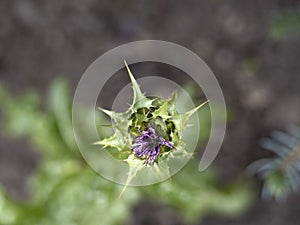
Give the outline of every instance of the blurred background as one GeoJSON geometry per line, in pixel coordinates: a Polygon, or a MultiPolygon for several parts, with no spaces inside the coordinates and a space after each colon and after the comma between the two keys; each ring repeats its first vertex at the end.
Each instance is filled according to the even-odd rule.
{"type": "MultiPolygon", "coordinates": [[[[112,48],[128,42],[147,39],[158,39],[177,43],[186,47],[198,54],[209,66],[216,76],[223,91],[230,115],[226,137],[221,150],[213,165],[218,174],[217,183],[222,187],[236,180],[249,164],[258,159],[271,155],[260,146],[259,141],[274,129],[285,130],[288,125],[300,125],[300,106],[299,102],[300,92],[300,0],[280,0],[268,1],[258,0],[230,1],[210,0],[200,1],[196,0],[186,1],[133,1],[65,0],[56,1],[24,0],[0,0],[0,82],[11,94],[13,98],[33,89],[41,99],[41,108],[47,108],[44,103],[50,86],[56,78],[63,78],[70,86],[70,97],[74,92],[77,83],[88,66],[99,56],[112,48]]],[[[38,147],[30,142],[26,136],[19,138],[12,137],[4,128],[7,118],[1,114],[0,151],[0,182],[10,198],[26,203],[31,196],[27,183],[27,178],[33,175],[39,167],[42,156],[36,151],[38,147]]],[[[230,218],[212,213],[207,214],[193,223],[209,225],[232,224],[246,225],[255,224],[300,224],[300,193],[291,193],[283,203],[260,200],[261,184],[257,178],[251,178],[253,183],[254,201],[246,212],[230,218]]],[[[173,209],[162,204],[142,199],[129,208],[128,220],[120,224],[186,224],[173,209]]],[[[152,69],[154,74],[167,73],[159,68],[152,69]]]]}

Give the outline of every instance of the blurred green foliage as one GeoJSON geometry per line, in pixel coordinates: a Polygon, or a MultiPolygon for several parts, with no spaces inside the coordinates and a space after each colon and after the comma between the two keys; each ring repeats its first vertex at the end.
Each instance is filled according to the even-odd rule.
{"type": "Polygon", "coordinates": [[[288,13],[284,13],[279,16],[278,17],[271,26],[269,32],[270,36],[274,39],[276,40],[280,40],[285,38],[292,34],[297,33],[298,33],[299,36],[300,26],[300,13],[290,12],[286,12],[288,13]]]}
{"type": "Polygon", "coordinates": [[[248,77],[252,77],[256,75],[260,67],[260,64],[257,58],[255,57],[247,57],[241,60],[240,69],[239,67],[240,73],[244,76],[248,77]]]}
{"type": "MultiPolygon", "coordinates": [[[[225,187],[218,186],[216,172],[210,169],[205,172],[199,173],[197,169],[197,162],[193,160],[171,179],[162,183],[145,187],[128,187],[125,193],[119,198],[121,191],[123,187],[102,178],[87,165],[81,156],[74,139],[71,120],[71,100],[67,83],[63,80],[55,80],[50,88],[47,101],[42,101],[37,93],[31,91],[17,97],[10,94],[0,85],[0,100],[4,129],[6,133],[15,137],[26,137],[32,145],[42,156],[38,168],[35,173],[29,180],[30,194],[31,198],[27,202],[22,203],[10,198],[2,188],[0,192],[0,225],[62,225],[105,225],[124,224],[129,220],[131,213],[131,208],[142,200],[147,199],[174,208],[188,221],[194,221],[209,213],[217,213],[229,216],[236,216],[248,208],[252,198],[252,193],[247,182],[239,180],[225,187]]],[[[104,128],[101,135],[106,136],[104,128]]],[[[207,123],[204,127],[209,130],[209,126],[207,123]]],[[[200,113],[200,117],[205,115],[200,113]]]]}
{"type": "Polygon", "coordinates": [[[264,138],[261,143],[264,148],[276,154],[275,156],[271,158],[261,159],[251,164],[249,167],[250,172],[257,174],[263,181],[264,183],[262,195],[265,198],[273,198],[278,201],[283,200],[289,194],[293,191],[299,190],[300,184],[300,128],[297,126],[289,126],[287,133],[280,131],[275,131],[271,133],[271,138],[264,138]]]}

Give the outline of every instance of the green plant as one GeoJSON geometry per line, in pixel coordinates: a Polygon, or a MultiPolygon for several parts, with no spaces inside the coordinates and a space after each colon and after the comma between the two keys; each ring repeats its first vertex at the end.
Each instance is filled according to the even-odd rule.
{"type": "MultiPolygon", "coordinates": [[[[46,225],[50,224],[105,225],[124,224],[128,219],[131,213],[131,208],[143,199],[154,201],[171,207],[178,211],[188,221],[194,221],[209,213],[215,212],[229,216],[235,216],[245,210],[250,203],[252,194],[247,183],[238,181],[234,182],[226,187],[222,187],[217,184],[217,173],[211,169],[199,174],[196,165],[197,161],[192,161],[182,170],[170,180],[147,187],[128,187],[125,193],[119,198],[123,187],[104,179],[90,168],[82,158],[74,140],[71,121],[71,100],[67,83],[60,79],[52,83],[47,100],[42,101],[36,91],[29,91],[18,97],[12,96],[0,85],[0,101],[3,118],[2,122],[5,132],[14,137],[26,137],[42,157],[38,167],[33,176],[29,178],[29,184],[31,197],[25,204],[9,198],[3,189],[0,190],[0,225],[46,225]]],[[[105,129],[100,129],[100,134],[104,137],[108,135],[105,129]]],[[[98,119],[105,123],[105,119],[98,114],[98,119]]]]}
{"type": "Polygon", "coordinates": [[[1,195],[0,224],[6,225],[11,224],[19,225],[26,224],[107,224],[120,224],[125,220],[130,212],[130,206],[136,202],[139,194],[136,190],[132,189],[119,201],[115,196],[120,195],[121,187],[103,179],[91,169],[87,165],[82,158],[74,140],[71,121],[71,100],[69,94],[69,89],[66,82],[62,80],[56,80],[51,87],[49,93],[49,97],[45,106],[48,111],[42,111],[42,104],[36,92],[29,92],[19,97],[14,99],[2,87],[0,93],[0,100],[2,107],[2,112],[5,118],[4,125],[8,133],[17,137],[25,136],[29,139],[35,149],[39,150],[42,156],[39,167],[34,176],[30,178],[29,183],[32,198],[27,203],[21,203],[11,200],[2,190],[1,195]]]}
{"type": "MultiPolygon", "coordinates": [[[[206,102],[184,113],[178,113],[176,108],[177,96],[177,91],[173,92],[170,98],[166,100],[158,97],[154,97],[150,98],[145,96],[140,89],[139,85],[135,79],[128,66],[125,61],[126,68],[130,78],[133,90],[133,101],[128,110],[122,113],[99,108],[103,112],[109,116],[113,121],[114,134],[95,143],[95,144],[103,146],[102,151],[105,149],[111,153],[117,159],[126,162],[129,168],[127,181],[125,187],[130,184],[132,180],[141,172],[147,172],[147,176],[152,177],[155,181],[155,176],[168,178],[171,177],[169,160],[176,160],[176,167],[180,162],[183,158],[189,159],[193,154],[187,150],[186,145],[182,139],[182,135],[188,124],[190,117],[198,111],[206,102]]],[[[143,175],[143,179],[146,177],[143,175]]]]}
{"type": "Polygon", "coordinates": [[[272,158],[262,159],[255,162],[249,167],[250,171],[259,175],[259,177],[264,181],[263,194],[262,192],[264,198],[268,198],[271,197],[277,200],[281,200],[285,198],[290,192],[298,189],[300,185],[300,128],[295,126],[291,126],[288,130],[288,134],[280,131],[276,131],[272,133],[271,138],[266,138],[262,140],[262,146],[272,152],[276,154],[276,156],[272,158]]]}
{"type": "Polygon", "coordinates": [[[270,28],[269,33],[272,38],[276,40],[281,40],[289,36],[289,35],[298,33],[299,35],[300,25],[300,17],[299,13],[294,13],[288,12],[290,13],[284,13],[278,16],[274,22],[272,24],[270,28]]]}

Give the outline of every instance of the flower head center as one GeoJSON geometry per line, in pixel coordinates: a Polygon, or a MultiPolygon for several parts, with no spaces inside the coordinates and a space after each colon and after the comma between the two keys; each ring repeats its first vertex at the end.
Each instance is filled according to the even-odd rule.
{"type": "Polygon", "coordinates": [[[140,136],[137,136],[133,141],[132,149],[135,155],[140,158],[145,158],[145,164],[148,165],[148,164],[153,165],[154,163],[157,159],[161,152],[161,146],[165,146],[170,148],[173,149],[175,145],[171,142],[158,135],[155,130],[152,126],[149,126],[146,130],[142,131],[140,136]]]}

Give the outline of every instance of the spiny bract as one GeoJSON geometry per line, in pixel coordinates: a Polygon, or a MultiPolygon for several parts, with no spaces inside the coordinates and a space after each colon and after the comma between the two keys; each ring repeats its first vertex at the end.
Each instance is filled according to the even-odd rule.
{"type": "Polygon", "coordinates": [[[122,113],[110,111],[105,109],[98,108],[111,118],[113,122],[114,133],[112,136],[95,143],[101,145],[105,148],[116,158],[124,161],[131,165],[149,166],[158,165],[163,161],[168,160],[169,155],[174,156],[175,151],[181,157],[190,157],[192,154],[185,150],[183,141],[181,139],[182,133],[186,125],[189,118],[199,109],[203,106],[206,102],[191,110],[182,114],[178,113],[175,106],[177,94],[175,90],[170,98],[166,100],[158,97],[146,97],[142,92],[138,84],[130,70],[126,62],[125,63],[132,84],[133,92],[133,102],[127,111],[122,113]],[[141,163],[136,163],[137,161],[141,163]]]}

